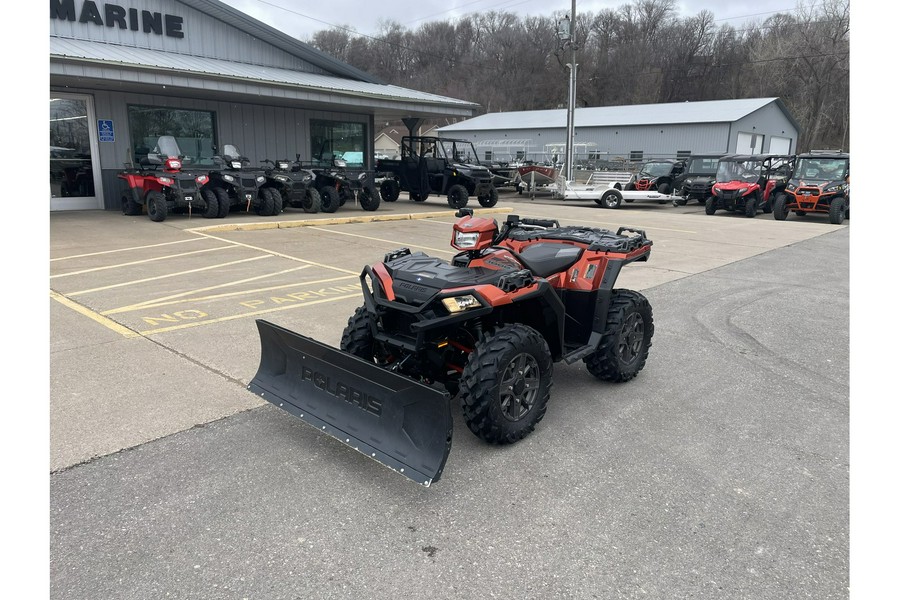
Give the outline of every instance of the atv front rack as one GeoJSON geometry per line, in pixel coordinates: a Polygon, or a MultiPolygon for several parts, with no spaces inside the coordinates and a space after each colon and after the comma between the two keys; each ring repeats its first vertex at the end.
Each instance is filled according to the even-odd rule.
{"type": "Polygon", "coordinates": [[[540,240],[569,241],[581,244],[586,244],[589,251],[603,251],[621,253],[629,253],[642,247],[652,245],[652,241],[648,239],[644,231],[627,227],[620,227],[616,233],[606,229],[571,226],[552,229],[538,230],[514,228],[508,233],[508,238],[516,241],[525,242],[540,240]],[[635,235],[623,235],[629,233],[635,235]]]}

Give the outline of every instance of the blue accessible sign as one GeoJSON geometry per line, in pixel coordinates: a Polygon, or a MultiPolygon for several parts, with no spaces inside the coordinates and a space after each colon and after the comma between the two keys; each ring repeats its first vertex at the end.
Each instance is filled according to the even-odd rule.
{"type": "Polygon", "coordinates": [[[111,120],[98,120],[98,126],[99,142],[115,142],[115,137],[113,121],[111,120]]]}

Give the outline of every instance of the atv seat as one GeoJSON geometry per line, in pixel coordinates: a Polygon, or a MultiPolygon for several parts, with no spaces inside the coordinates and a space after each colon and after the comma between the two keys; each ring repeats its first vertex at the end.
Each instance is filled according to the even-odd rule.
{"type": "Polygon", "coordinates": [[[566,244],[544,242],[530,245],[524,248],[518,256],[527,268],[537,277],[545,278],[557,273],[567,270],[579,260],[584,250],[582,247],[566,244]]]}

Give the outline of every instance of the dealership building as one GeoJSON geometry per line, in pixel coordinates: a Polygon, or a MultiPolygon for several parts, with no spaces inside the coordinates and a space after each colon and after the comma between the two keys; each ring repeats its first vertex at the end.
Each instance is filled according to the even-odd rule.
{"type": "Polygon", "coordinates": [[[266,159],[313,160],[325,151],[350,153],[368,167],[373,164],[375,123],[403,119],[411,130],[420,119],[472,117],[477,104],[386,84],[217,0],[116,0],[117,4],[78,0],[50,0],[50,54],[49,69],[51,210],[119,209],[124,184],[117,174],[140,163],[162,135],[173,135],[194,166],[212,165],[216,149],[231,143],[256,166],[266,159]]]}

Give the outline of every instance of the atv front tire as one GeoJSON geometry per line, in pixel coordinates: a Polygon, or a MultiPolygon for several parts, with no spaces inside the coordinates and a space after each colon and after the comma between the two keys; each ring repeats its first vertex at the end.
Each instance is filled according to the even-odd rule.
{"type": "Polygon", "coordinates": [[[624,382],[633,379],[642,369],[646,362],[654,329],[652,310],[648,300],[640,293],[625,289],[613,291],[606,323],[606,329],[596,351],[583,359],[588,371],[598,379],[611,382],[624,382]]]}
{"type": "Polygon", "coordinates": [[[372,329],[374,322],[374,318],[364,305],[356,309],[353,315],[349,318],[346,326],[343,331],[339,347],[344,351],[369,361],[374,361],[375,345],[372,329]]]}
{"type": "Polygon", "coordinates": [[[705,202],[705,211],[707,215],[714,215],[717,209],[717,199],[713,196],[709,196],[705,202]]]}
{"type": "Polygon", "coordinates": [[[168,209],[165,197],[161,192],[152,191],[147,194],[146,201],[147,210],[149,218],[155,222],[160,222],[166,220],[168,209]]]}
{"type": "Polygon", "coordinates": [[[458,184],[453,184],[447,191],[447,201],[449,206],[454,209],[464,208],[468,204],[469,194],[465,186],[458,184]]]}
{"type": "Polygon", "coordinates": [[[460,379],[460,396],[464,418],[469,429],[478,437],[489,444],[511,444],[529,435],[545,414],[552,384],[552,356],[544,338],[534,329],[521,323],[499,327],[475,345],[460,379]]]}
{"type": "Polygon", "coordinates": [[[320,191],[321,207],[322,212],[327,213],[333,213],[337,211],[341,203],[338,191],[334,186],[323,186],[320,191]]]}
{"type": "Polygon", "coordinates": [[[318,213],[322,207],[322,201],[318,190],[311,188],[307,188],[301,203],[301,208],[307,213],[318,213]]]}
{"type": "Polygon", "coordinates": [[[217,218],[218,216],[219,205],[218,200],[214,191],[208,188],[205,188],[201,190],[200,194],[206,205],[202,214],[203,218],[217,218]]]}
{"type": "Polygon", "coordinates": [[[754,194],[747,198],[745,202],[744,212],[746,217],[751,218],[755,218],[758,208],[758,197],[754,194]]]}
{"type": "Polygon", "coordinates": [[[370,191],[366,189],[360,190],[358,194],[359,203],[362,208],[367,211],[374,211],[378,209],[380,205],[381,199],[380,193],[377,187],[372,187],[370,191]]]}
{"type": "Polygon", "coordinates": [[[218,209],[217,218],[224,218],[229,214],[231,207],[231,197],[226,189],[217,187],[213,189],[218,202],[218,209]]]}
{"type": "Polygon", "coordinates": [[[846,205],[844,198],[835,198],[831,203],[829,209],[829,219],[830,223],[839,225],[843,223],[845,217],[846,205]]]}
{"type": "Polygon", "coordinates": [[[271,216],[275,214],[274,198],[273,197],[271,188],[263,188],[259,190],[258,194],[256,211],[259,216],[271,216]]]}

